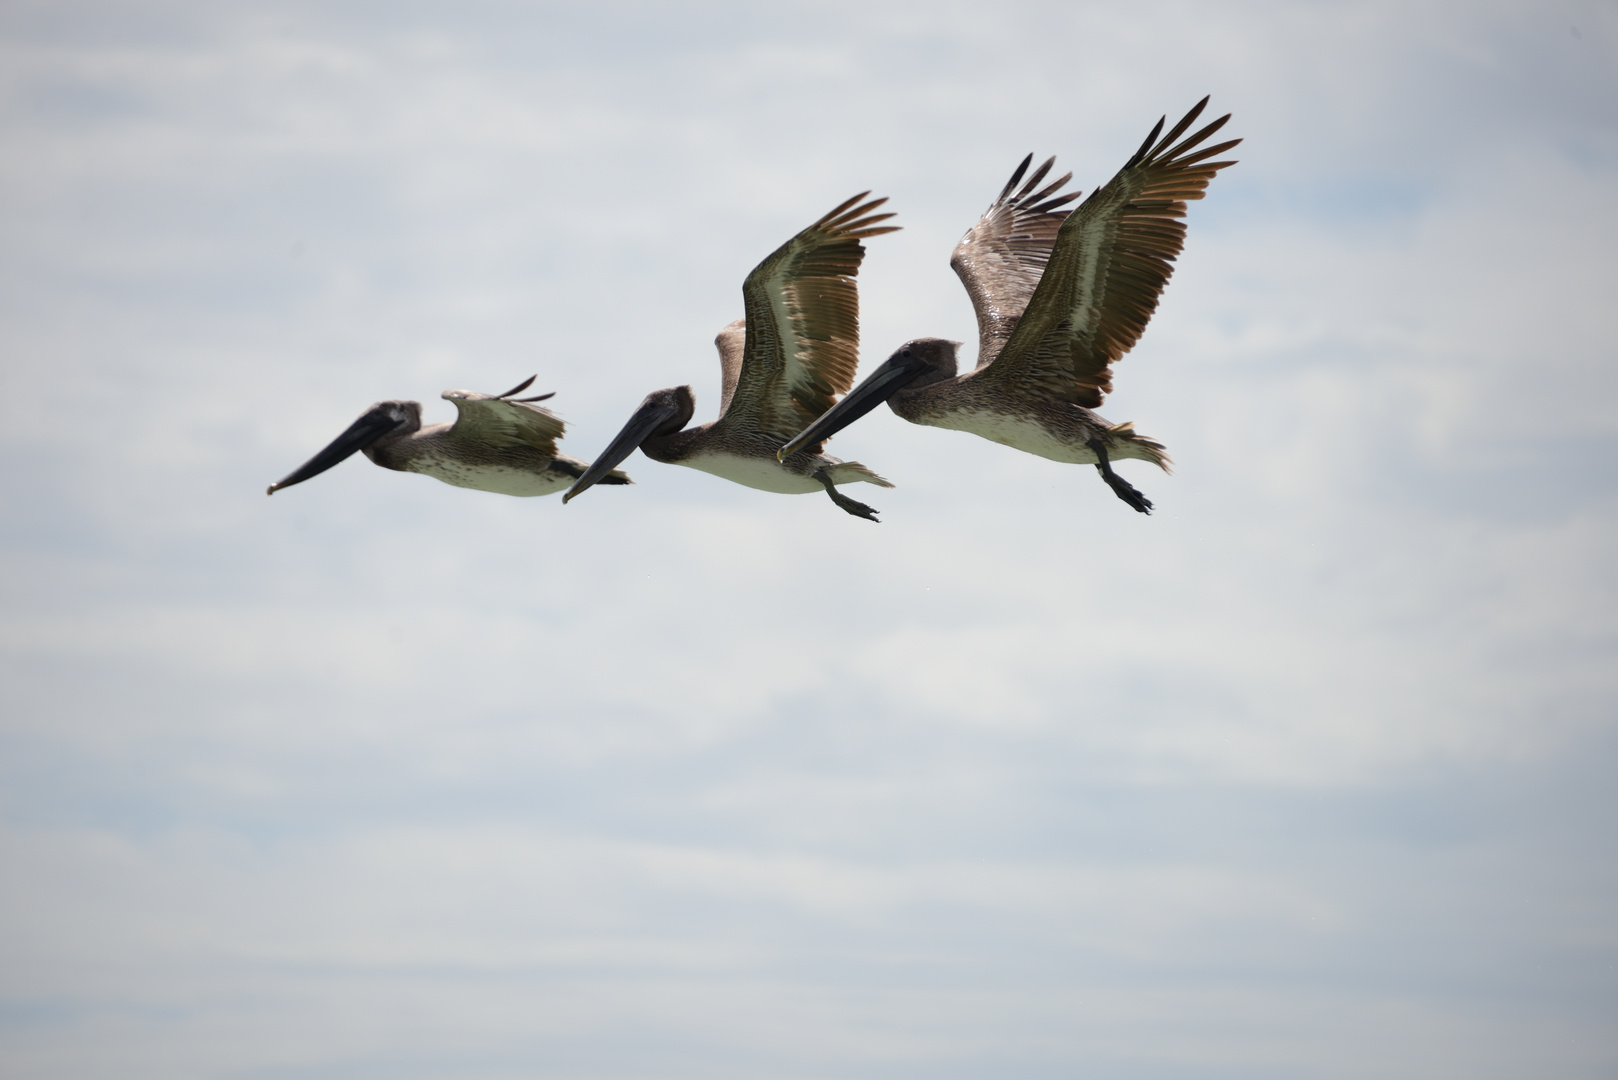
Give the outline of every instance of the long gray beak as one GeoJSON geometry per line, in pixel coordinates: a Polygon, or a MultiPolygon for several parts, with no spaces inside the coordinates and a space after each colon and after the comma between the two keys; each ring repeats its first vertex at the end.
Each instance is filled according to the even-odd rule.
{"type": "Polygon", "coordinates": [[[677,414],[677,410],[671,405],[648,401],[643,403],[610,444],[563,496],[564,505],[572,498],[593,486],[631,454],[645,438],[677,414]]]}
{"type": "Polygon", "coordinates": [[[305,481],[331,468],[360,450],[397,426],[397,421],[379,406],[365,413],[332,442],[299,468],[267,489],[267,494],[305,481]]]}
{"type": "Polygon", "coordinates": [[[882,364],[864,381],[853,389],[838,403],[780,448],[776,455],[779,461],[809,445],[825,441],[884,402],[907,383],[921,373],[924,365],[915,360],[905,361],[896,355],[882,364]]]}

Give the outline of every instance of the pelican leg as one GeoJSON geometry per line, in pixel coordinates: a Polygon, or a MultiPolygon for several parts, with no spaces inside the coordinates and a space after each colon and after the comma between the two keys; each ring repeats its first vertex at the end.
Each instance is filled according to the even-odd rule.
{"type": "Polygon", "coordinates": [[[822,484],[835,504],[849,514],[874,522],[879,522],[876,509],[838,493],[826,468],[822,467],[812,474],[813,478],[822,484]]]}
{"type": "Polygon", "coordinates": [[[1119,498],[1139,512],[1150,514],[1153,504],[1145,496],[1112,470],[1105,446],[1099,439],[1089,439],[1087,445],[1098,457],[1096,467],[1102,478],[1119,498]]]}

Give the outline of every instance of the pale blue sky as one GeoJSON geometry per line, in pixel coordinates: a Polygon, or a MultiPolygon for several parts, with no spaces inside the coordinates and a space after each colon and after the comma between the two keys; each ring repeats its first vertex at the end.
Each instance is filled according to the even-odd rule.
{"type": "Polygon", "coordinates": [[[1127,1078],[1609,1077],[1618,1066],[1617,575],[1618,5],[1550,4],[8,5],[0,17],[0,596],[0,1069],[9,1078],[1127,1078]],[[415,398],[444,420],[443,388],[499,391],[536,371],[581,458],[597,452],[649,389],[691,382],[703,420],[717,407],[713,333],[739,314],[741,277],[778,243],[857,190],[890,196],[904,231],[868,242],[863,371],[914,335],[976,336],[947,254],[1025,153],[1052,154],[1086,191],[1110,177],[1155,121],[1209,94],[1246,143],[1192,214],[1181,266],[1103,412],[1167,443],[1175,475],[1122,466],[1160,510],[1134,515],[1085,470],[875,413],[832,444],[900,485],[858,492],[884,512],[873,527],[814,497],[775,496],[632,456],[634,485],[561,501],[503,499],[353,462],[268,500],[262,492],[379,398],[415,398]]]}

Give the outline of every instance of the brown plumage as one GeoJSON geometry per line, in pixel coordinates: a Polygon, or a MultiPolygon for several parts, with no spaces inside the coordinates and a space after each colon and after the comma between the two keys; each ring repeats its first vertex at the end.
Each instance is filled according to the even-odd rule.
{"type": "Polygon", "coordinates": [[[1160,140],[1161,119],[1136,153],[1109,183],[1094,193],[1062,223],[1041,280],[1009,340],[992,361],[991,379],[1026,385],[1037,383],[1073,403],[1094,409],[1111,390],[1111,366],[1136,344],[1152,314],[1184,243],[1187,200],[1200,200],[1215,174],[1235,161],[1207,161],[1240,143],[1235,139],[1202,149],[1196,148],[1229,121],[1228,113],[1176,144],[1206,106],[1206,96],[1160,140]]]}
{"type": "Polygon", "coordinates": [[[652,459],[696,468],[759,489],[787,493],[826,491],[837,505],[852,514],[875,520],[873,509],[837,493],[834,485],[860,481],[893,486],[858,462],[845,462],[822,453],[821,441],[781,460],[776,453],[785,440],[830,407],[853,384],[858,354],[858,298],[856,277],[865,252],[860,239],[897,230],[896,226],[878,225],[894,215],[873,213],[886,199],[863,202],[866,192],[844,202],[776,250],[747,275],[743,287],[746,317],[725,327],[716,339],[722,374],[720,414],[715,421],[686,429],[694,414],[694,397],[688,385],[652,392],[590,470],[564,495],[564,502],[587,489],[638,446],[652,459]]]}
{"type": "MultiPolygon", "coordinates": [[[[391,470],[424,473],[451,485],[523,497],[543,495],[562,490],[585,472],[587,463],[558,452],[556,443],[566,429],[563,420],[536,403],[554,396],[550,393],[516,399],[534,380],[533,376],[504,394],[492,395],[453,389],[440,395],[457,406],[456,422],[422,426],[419,402],[396,400],[378,402],[311,460],[268,489],[270,494],[318,475],[360,450],[374,463],[391,470]]],[[[603,477],[603,483],[630,484],[628,476],[615,471],[603,477]]]]}
{"type": "Polygon", "coordinates": [[[782,447],[783,455],[835,433],[886,399],[895,412],[913,422],[964,430],[1053,460],[1094,464],[1118,496],[1142,513],[1152,504],[1111,469],[1110,459],[1134,457],[1168,468],[1162,444],[1135,434],[1131,424],[1112,425],[1092,412],[1111,390],[1111,366],[1139,340],[1184,244],[1186,201],[1200,199],[1213,176],[1234,161],[1209,161],[1241,141],[1202,145],[1229,120],[1228,114],[1185,137],[1207,104],[1206,97],[1164,135],[1162,119],[1114,178],[1071,211],[1060,209],[1079,194],[1058,194],[1071,173],[1035,191],[1055,160],[1048,160],[1018,189],[1033,156],[1024,159],[1000,195],[958,245],[950,262],[973,300],[981,344],[977,369],[957,377],[956,343],[930,337],[910,341],[836,406],[782,447]]]}
{"type": "Polygon", "coordinates": [[[1011,336],[1043,276],[1061,226],[1070,211],[1058,209],[1082,196],[1082,190],[1059,194],[1073,174],[1067,173],[1035,192],[1054,164],[1054,157],[1048,159],[1016,190],[1032,160],[1032,153],[1023,160],[998,197],[955,248],[950,265],[964,285],[973,304],[979,326],[979,367],[996,357],[1011,336]]]}

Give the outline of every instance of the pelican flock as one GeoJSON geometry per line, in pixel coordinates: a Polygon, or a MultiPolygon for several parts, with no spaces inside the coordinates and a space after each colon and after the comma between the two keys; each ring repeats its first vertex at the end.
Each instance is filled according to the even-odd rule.
{"type": "Polygon", "coordinates": [[[691,427],[695,398],[687,384],[651,392],[592,465],[557,452],[564,422],[537,403],[552,394],[518,398],[534,378],[499,396],[446,390],[459,415],[455,423],[423,427],[417,401],[381,401],[299,469],[269,488],[270,493],[311,478],[359,451],[384,468],[427,474],[452,485],[517,496],[537,496],[565,489],[564,504],[596,484],[630,484],[617,466],[637,448],[656,461],[695,468],[750,487],[781,493],[825,492],[845,512],[875,522],[876,511],[836,490],[849,482],[894,486],[864,465],[824,454],[825,441],[884,402],[909,422],[960,430],[1055,461],[1093,465],[1120,500],[1146,514],[1153,504],[1112,469],[1112,462],[1133,457],[1169,470],[1164,445],[1094,413],[1111,389],[1111,367],[1140,340],[1183,248],[1187,202],[1202,198],[1212,177],[1235,161],[1213,159],[1242,140],[1205,144],[1230,118],[1228,113],[1186,136],[1209,102],[1206,96],[1165,134],[1163,117],[1116,175],[1074,208],[1081,191],[1063,192],[1071,172],[1045,184],[1054,157],[1029,173],[1030,153],[950,258],[973,304],[980,336],[976,368],[958,375],[957,342],[928,336],[906,342],[856,388],[860,311],[856,280],[865,252],[861,239],[898,230],[867,192],[848,199],[788,241],[752,270],[743,282],[744,318],[727,325],[716,338],[723,382],[717,420],[691,427]]]}

